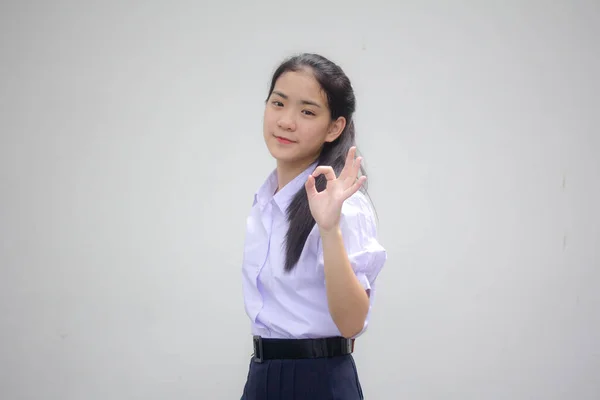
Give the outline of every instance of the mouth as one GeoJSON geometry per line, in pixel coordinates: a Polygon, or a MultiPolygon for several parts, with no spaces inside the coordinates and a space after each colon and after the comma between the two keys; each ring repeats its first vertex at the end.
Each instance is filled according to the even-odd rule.
{"type": "Polygon", "coordinates": [[[279,142],[283,144],[291,144],[296,142],[289,139],[282,137],[274,135],[273,135],[278,141],[279,142]]]}

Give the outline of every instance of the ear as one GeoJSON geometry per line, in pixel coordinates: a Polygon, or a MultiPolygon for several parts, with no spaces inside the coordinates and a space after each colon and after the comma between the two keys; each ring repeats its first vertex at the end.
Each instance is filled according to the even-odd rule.
{"type": "Polygon", "coordinates": [[[325,141],[328,142],[332,142],[336,140],[341,134],[343,132],[346,125],[346,121],[345,117],[338,117],[337,120],[331,122],[328,131],[325,141]]]}

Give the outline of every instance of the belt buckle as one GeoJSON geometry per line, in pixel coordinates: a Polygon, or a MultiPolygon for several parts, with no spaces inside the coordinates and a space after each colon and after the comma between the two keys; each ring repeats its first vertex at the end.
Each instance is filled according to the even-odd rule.
{"type": "Polygon", "coordinates": [[[352,354],[354,351],[354,345],[355,339],[345,339],[346,341],[346,349],[348,353],[348,354],[352,354]]]}
{"type": "Polygon", "coordinates": [[[258,363],[262,363],[264,354],[263,353],[263,344],[262,337],[261,337],[257,335],[253,337],[254,359],[254,361],[258,363]]]}

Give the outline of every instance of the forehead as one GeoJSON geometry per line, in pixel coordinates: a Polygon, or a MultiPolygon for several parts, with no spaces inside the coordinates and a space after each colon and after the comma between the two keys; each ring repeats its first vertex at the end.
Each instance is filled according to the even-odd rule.
{"type": "Polygon", "coordinates": [[[299,101],[308,100],[316,102],[324,106],[327,106],[327,100],[326,95],[310,70],[303,69],[296,71],[288,71],[282,74],[277,80],[273,90],[282,92],[291,99],[299,101]]]}

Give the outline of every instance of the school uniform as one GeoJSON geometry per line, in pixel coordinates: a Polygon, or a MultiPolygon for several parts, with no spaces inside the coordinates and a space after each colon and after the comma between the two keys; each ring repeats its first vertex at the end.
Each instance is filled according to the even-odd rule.
{"type": "MultiPolygon", "coordinates": [[[[246,400],[321,400],[330,399],[351,400],[363,398],[356,367],[353,359],[354,339],[364,333],[368,325],[368,315],[362,331],[351,340],[342,337],[329,312],[326,291],[322,245],[317,224],[312,228],[296,267],[289,273],[284,270],[285,256],[285,238],[288,227],[286,210],[296,192],[301,190],[317,164],[313,164],[274,195],[278,186],[276,171],[271,173],[255,194],[252,208],[248,218],[242,270],[245,310],[251,322],[254,353],[250,361],[249,371],[242,398],[246,400]]],[[[376,279],[387,258],[385,250],[378,241],[374,216],[366,196],[359,191],[344,202],[340,224],[345,247],[353,269],[361,285],[370,292],[371,307],[376,293],[376,279]]]]}

